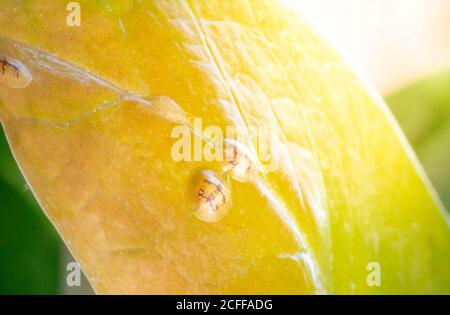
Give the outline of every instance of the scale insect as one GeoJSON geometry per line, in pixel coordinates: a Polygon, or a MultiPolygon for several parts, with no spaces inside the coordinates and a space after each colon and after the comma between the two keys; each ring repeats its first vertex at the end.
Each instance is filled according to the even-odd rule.
{"type": "Polygon", "coordinates": [[[4,84],[13,88],[24,88],[28,86],[31,82],[32,78],[31,74],[27,68],[27,67],[17,60],[4,56],[0,56],[0,84],[4,84]]]}
{"type": "Polygon", "coordinates": [[[196,180],[195,190],[196,206],[194,214],[200,220],[208,222],[216,222],[222,219],[228,212],[231,201],[231,193],[227,184],[220,178],[218,174],[210,170],[206,170],[201,172],[196,180]]]}
{"type": "Polygon", "coordinates": [[[226,163],[223,168],[223,171],[228,174],[234,179],[241,182],[245,182],[252,181],[257,175],[258,171],[255,162],[250,158],[250,154],[248,150],[241,144],[235,141],[227,139],[225,142],[225,151],[224,149],[225,161],[226,163]]]}

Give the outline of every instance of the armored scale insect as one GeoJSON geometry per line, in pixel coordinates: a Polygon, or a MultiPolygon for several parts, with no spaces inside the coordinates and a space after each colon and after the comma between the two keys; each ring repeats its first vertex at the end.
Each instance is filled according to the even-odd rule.
{"type": "Polygon", "coordinates": [[[4,84],[13,88],[24,88],[28,86],[31,82],[32,78],[31,74],[26,67],[26,66],[17,60],[4,56],[0,56],[0,84],[4,84]]]}

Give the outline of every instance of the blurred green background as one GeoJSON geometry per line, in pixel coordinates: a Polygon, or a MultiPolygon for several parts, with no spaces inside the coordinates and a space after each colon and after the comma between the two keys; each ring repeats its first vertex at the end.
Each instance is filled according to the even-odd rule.
{"type": "MultiPolygon", "coordinates": [[[[70,288],[65,285],[66,272],[65,267],[68,262],[73,260],[55,230],[42,212],[25,182],[13,158],[2,130],[0,134],[0,294],[64,294],[71,293],[90,294],[92,290],[84,277],[79,288],[70,288]]],[[[445,72],[418,82],[387,97],[386,100],[413,147],[446,207],[450,208],[450,72],[445,72]]]]}
{"type": "Polygon", "coordinates": [[[450,72],[443,72],[426,79],[418,82],[387,97],[386,100],[415,151],[438,193],[447,209],[450,210],[450,72]]]}
{"type": "Polygon", "coordinates": [[[0,136],[0,294],[56,294],[60,292],[58,272],[60,268],[61,242],[56,232],[39,207],[28,188],[12,156],[2,129],[0,136]]]}

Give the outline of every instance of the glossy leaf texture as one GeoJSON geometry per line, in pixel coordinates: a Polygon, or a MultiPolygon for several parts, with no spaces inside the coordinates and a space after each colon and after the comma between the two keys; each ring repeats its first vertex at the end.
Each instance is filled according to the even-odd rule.
{"type": "MultiPolygon", "coordinates": [[[[450,237],[448,221],[413,154],[381,98],[363,83],[288,1],[267,0],[203,1],[80,1],[81,27],[67,26],[66,1],[2,1],[0,20],[0,53],[6,67],[0,87],[0,117],[17,160],[41,205],[82,265],[97,293],[450,293],[450,237]],[[222,161],[174,161],[172,131],[178,126],[192,127],[196,119],[201,117],[203,126],[236,127],[244,138],[242,146],[258,166],[256,175],[245,179],[225,173],[222,161]],[[251,131],[268,127],[279,149],[275,170],[266,166],[251,131]],[[198,208],[195,189],[202,190],[201,198],[228,205],[218,218],[208,217],[208,207],[198,208]],[[367,281],[373,261],[381,267],[381,284],[374,287],[367,281]],[[197,185],[198,174],[212,180],[197,185]]],[[[208,142],[210,138],[194,134],[197,141],[208,142]]]]}

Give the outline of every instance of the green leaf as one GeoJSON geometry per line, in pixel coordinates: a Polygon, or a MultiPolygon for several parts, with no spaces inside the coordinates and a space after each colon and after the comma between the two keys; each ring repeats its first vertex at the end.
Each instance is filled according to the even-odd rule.
{"type": "Polygon", "coordinates": [[[26,187],[25,182],[12,156],[2,130],[0,128],[0,294],[57,294],[59,290],[59,278],[58,273],[59,269],[60,241],[52,226],[39,208],[31,193],[26,187]]]}
{"type": "Polygon", "coordinates": [[[411,85],[387,97],[387,101],[405,133],[447,209],[450,209],[450,102],[450,72],[444,72],[425,79],[411,85]]]}

